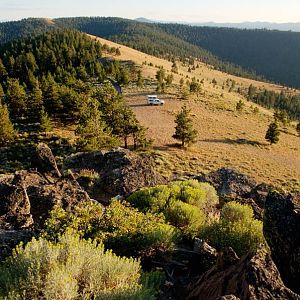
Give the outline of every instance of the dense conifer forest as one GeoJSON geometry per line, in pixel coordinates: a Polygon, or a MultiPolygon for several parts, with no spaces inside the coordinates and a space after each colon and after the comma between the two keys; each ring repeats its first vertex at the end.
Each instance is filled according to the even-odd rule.
{"type": "Polygon", "coordinates": [[[4,104],[4,108],[8,108],[11,120],[18,127],[31,125],[35,130],[48,131],[52,120],[66,124],[74,124],[78,125],[76,132],[80,137],[78,141],[78,149],[85,150],[92,150],[99,145],[99,140],[104,148],[118,145],[121,138],[127,147],[127,138],[133,135],[135,147],[146,141],[144,137],[144,129],[136,119],[132,111],[126,106],[122,97],[113,86],[111,82],[121,85],[127,83],[130,70],[120,64],[119,60],[101,61],[102,51],[110,51],[115,50],[103,46],[86,35],[77,31],[65,29],[58,29],[30,38],[17,40],[4,45],[0,49],[0,91],[4,104]]]}

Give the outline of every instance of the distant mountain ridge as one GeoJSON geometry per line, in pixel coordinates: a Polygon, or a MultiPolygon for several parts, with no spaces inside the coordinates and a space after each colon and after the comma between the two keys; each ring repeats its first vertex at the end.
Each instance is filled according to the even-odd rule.
{"type": "Polygon", "coordinates": [[[215,21],[207,22],[194,22],[174,21],[152,20],[144,17],[140,17],[135,19],[137,21],[147,23],[171,24],[178,24],[195,26],[208,27],[230,28],[245,29],[263,29],[272,30],[287,31],[300,32],[300,22],[291,22],[281,23],[271,22],[259,21],[251,22],[253,21],[237,22],[213,22],[215,21]]]}

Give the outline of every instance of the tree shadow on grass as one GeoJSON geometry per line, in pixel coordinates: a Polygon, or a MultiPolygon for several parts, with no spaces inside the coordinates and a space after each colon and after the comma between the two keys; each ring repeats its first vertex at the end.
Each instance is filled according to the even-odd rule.
{"type": "Polygon", "coordinates": [[[127,106],[132,107],[145,107],[150,105],[146,103],[142,103],[140,104],[130,104],[127,106]]]}
{"type": "Polygon", "coordinates": [[[244,145],[261,146],[267,146],[265,145],[267,144],[256,141],[247,139],[240,138],[236,139],[224,138],[226,139],[208,139],[200,140],[201,142],[212,143],[220,143],[236,145],[244,145]]]}

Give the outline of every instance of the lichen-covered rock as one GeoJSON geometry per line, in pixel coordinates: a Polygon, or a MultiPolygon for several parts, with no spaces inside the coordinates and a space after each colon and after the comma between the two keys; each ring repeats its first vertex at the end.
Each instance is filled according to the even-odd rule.
{"type": "Polygon", "coordinates": [[[54,176],[60,177],[61,175],[60,171],[58,169],[56,161],[54,156],[50,148],[44,143],[39,143],[36,149],[36,161],[35,163],[37,167],[38,171],[39,171],[44,174],[50,174],[54,176]]]}
{"type": "Polygon", "coordinates": [[[254,255],[249,254],[243,257],[235,263],[224,269],[220,269],[217,265],[202,275],[195,283],[190,286],[190,291],[187,299],[192,300],[205,300],[228,299],[255,300],[287,299],[291,300],[295,299],[299,300],[300,296],[284,286],[277,269],[269,254],[262,250],[253,256],[254,255]]]}
{"type": "Polygon", "coordinates": [[[285,195],[274,191],[269,194],[265,203],[264,224],[263,228],[265,237],[270,248],[271,249],[272,257],[279,270],[283,280],[288,287],[300,294],[300,194],[296,195],[285,195]]]}

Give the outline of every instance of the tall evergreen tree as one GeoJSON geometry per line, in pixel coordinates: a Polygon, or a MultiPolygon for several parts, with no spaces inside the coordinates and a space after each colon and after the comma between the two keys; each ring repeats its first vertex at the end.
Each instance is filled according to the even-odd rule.
{"type": "Polygon", "coordinates": [[[117,139],[113,136],[110,128],[103,122],[101,118],[101,114],[99,110],[97,101],[90,99],[86,105],[86,109],[82,119],[82,121],[76,130],[76,134],[80,136],[79,137],[76,144],[78,149],[82,151],[91,151],[100,150],[104,148],[111,148],[117,145],[118,143],[117,139]]]}
{"type": "Polygon", "coordinates": [[[42,91],[39,87],[38,85],[37,85],[28,96],[28,108],[27,113],[28,121],[34,122],[38,122],[41,116],[42,109],[44,109],[43,106],[43,96],[42,91]]]}
{"type": "Polygon", "coordinates": [[[0,103],[0,146],[5,146],[9,143],[13,141],[16,135],[12,122],[10,120],[9,116],[9,112],[7,106],[1,103],[1,100],[0,103]]]}
{"type": "Polygon", "coordinates": [[[0,82],[0,103],[5,94],[4,93],[3,87],[2,86],[0,82]]]}
{"type": "Polygon", "coordinates": [[[193,128],[193,121],[190,115],[190,109],[189,111],[185,105],[184,105],[181,110],[176,116],[175,122],[176,124],[175,131],[175,135],[174,133],[173,138],[178,140],[182,142],[181,143],[182,147],[196,142],[197,135],[197,131],[193,128]]]}
{"type": "Polygon", "coordinates": [[[141,88],[144,86],[144,80],[142,76],[142,71],[140,70],[138,70],[137,77],[137,86],[141,88]]]}
{"type": "Polygon", "coordinates": [[[265,138],[270,144],[274,144],[278,143],[279,139],[280,131],[279,133],[278,124],[275,122],[271,122],[269,126],[265,136],[265,138]]]}
{"type": "Polygon", "coordinates": [[[3,80],[4,80],[4,79],[7,75],[8,74],[4,65],[1,59],[0,60],[0,81],[3,80]]]}
{"type": "Polygon", "coordinates": [[[21,86],[18,79],[9,79],[8,82],[7,95],[6,93],[7,98],[8,106],[12,116],[14,119],[18,119],[24,116],[27,107],[26,106],[26,93],[22,85],[21,86]]]}
{"type": "Polygon", "coordinates": [[[40,125],[40,130],[44,132],[48,132],[52,130],[52,126],[51,121],[47,113],[42,106],[40,113],[39,112],[40,117],[40,121],[39,119],[40,125]]]}

